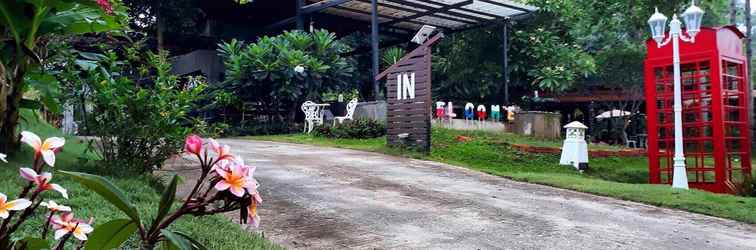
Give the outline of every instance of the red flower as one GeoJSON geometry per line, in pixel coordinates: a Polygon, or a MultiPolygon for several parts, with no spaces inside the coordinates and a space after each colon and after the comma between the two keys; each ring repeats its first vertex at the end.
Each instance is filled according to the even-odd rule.
{"type": "Polygon", "coordinates": [[[97,3],[101,8],[104,11],[109,15],[113,14],[113,11],[112,6],[109,1],[110,0],[96,0],[97,3]]]}

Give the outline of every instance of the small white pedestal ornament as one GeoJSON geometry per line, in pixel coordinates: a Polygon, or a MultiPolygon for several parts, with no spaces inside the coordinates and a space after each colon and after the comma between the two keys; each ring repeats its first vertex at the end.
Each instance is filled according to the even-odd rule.
{"type": "Polygon", "coordinates": [[[578,170],[580,163],[588,163],[588,155],[587,144],[585,140],[585,132],[588,127],[578,121],[574,121],[564,126],[566,129],[566,138],[564,142],[560,161],[560,165],[572,165],[578,170]]]}

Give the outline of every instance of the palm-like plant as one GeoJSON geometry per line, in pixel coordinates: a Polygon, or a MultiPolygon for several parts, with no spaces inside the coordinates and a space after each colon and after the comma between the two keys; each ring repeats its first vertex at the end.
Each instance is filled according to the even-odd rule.
{"type": "Polygon", "coordinates": [[[382,60],[385,66],[386,67],[387,67],[396,63],[405,55],[405,53],[404,49],[397,47],[393,47],[386,49],[383,53],[382,60]]]}

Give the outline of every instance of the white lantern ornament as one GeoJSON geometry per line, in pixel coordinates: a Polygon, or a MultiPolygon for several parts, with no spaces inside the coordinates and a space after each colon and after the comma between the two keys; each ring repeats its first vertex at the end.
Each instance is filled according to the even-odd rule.
{"type": "Polygon", "coordinates": [[[683,18],[686,26],[686,30],[692,41],[695,41],[695,36],[700,32],[700,28],[702,20],[702,18],[705,13],[702,9],[696,6],[694,1],[691,1],[691,4],[686,10],[683,14],[683,18]]]}
{"type": "Polygon", "coordinates": [[[585,133],[588,127],[578,121],[574,121],[564,126],[566,130],[566,138],[563,145],[560,161],[560,165],[573,165],[576,169],[580,170],[580,163],[588,163],[588,155],[587,144],[585,140],[585,133]]]}
{"type": "Polygon", "coordinates": [[[667,17],[658,11],[657,7],[654,14],[649,18],[648,23],[652,32],[652,36],[656,43],[660,47],[664,40],[666,35],[665,31],[666,27],[667,17]]]}

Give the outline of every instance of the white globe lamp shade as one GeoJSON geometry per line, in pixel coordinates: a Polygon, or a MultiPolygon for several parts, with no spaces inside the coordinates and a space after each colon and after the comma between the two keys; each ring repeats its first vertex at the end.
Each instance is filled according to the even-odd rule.
{"type": "Polygon", "coordinates": [[[300,74],[304,73],[305,70],[304,66],[301,65],[297,65],[294,69],[295,72],[300,74]]]}
{"type": "Polygon", "coordinates": [[[664,15],[659,12],[657,7],[654,14],[649,18],[648,23],[651,29],[652,37],[658,44],[662,43],[665,37],[666,25],[668,18],[664,15]]]}
{"type": "Polygon", "coordinates": [[[702,18],[705,12],[702,9],[695,5],[694,1],[692,1],[691,6],[687,8],[683,15],[683,19],[685,23],[687,32],[689,36],[693,38],[699,33],[702,21],[702,18]]]}

